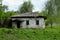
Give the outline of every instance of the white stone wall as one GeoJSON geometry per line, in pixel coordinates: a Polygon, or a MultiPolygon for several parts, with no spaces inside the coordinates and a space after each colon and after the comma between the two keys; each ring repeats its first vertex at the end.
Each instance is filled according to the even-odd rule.
{"type": "MultiPolygon", "coordinates": [[[[21,25],[23,29],[24,28],[42,28],[40,29],[45,28],[45,23],[44,18],[20,18],[17,20],[24,20],[21,25]],[[26,20],[29,20],[29,25],[26,25],[26,20]],[[36,25],[36,20],[39,20],[39,25],[36,25]]],[[[14,19],[13,18],[13,20],[14,20],[14,19]]],[[[16,26],[15,25],[15,27],[16,27],[16,26]]]]}
{"type": "Polygon", "coordinates": [[[39,21],[39,27],[41,28],[45,28],[45,21],[42,17],[39,21]]]}
{"type": "Polygon", "coordinates": [[[17,28],[17,24],[14,22],[12,22],[12,26],[13,28],[17,28]]]}

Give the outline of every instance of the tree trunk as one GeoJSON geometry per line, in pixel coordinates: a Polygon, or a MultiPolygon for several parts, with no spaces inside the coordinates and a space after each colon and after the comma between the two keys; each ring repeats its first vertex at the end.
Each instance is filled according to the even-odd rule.
{"type": "Polygon", "coordinates": [[[52,24],[53,25],[52,21],[50,24],[51,24],[51,28],[53,27],[52,24]]]}

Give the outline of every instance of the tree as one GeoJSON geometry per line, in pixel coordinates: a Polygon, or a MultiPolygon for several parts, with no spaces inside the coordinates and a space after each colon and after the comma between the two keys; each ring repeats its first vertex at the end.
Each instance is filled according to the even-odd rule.
{"type": "Polygon", "coordinates": [[[29,0],[28,2],[24,2],[21,7],[22,8],[19,8],[20,13],[31,12],[32,12],[33,6],[31,2],[29,0]]]}
{"type": "Polygon", "coordinates": [[[56,9],[57,13],[57,19],[56,17],[57,23],[59,23],[60,25],[60,0],[55,0],[56,9]]]}
{"type": "Polygon", "coordinates": [[[1,0],[0,5],[0,27],[8,27],[8,25],[12,15],[17,14],[18,11],[9,11],[5,12],[5,10],[8,10],[8,6],[4,5],[2,5],[2,0],[1,0]]]}
{"type": "Polygon", "coordinates": [[[47,2],[46,6],[46,10],[48,10],[48,20],[52,27],[53,22],[54,23],[60,24],[60,0],[51,0],[47,2]]]}
{"type": "Polygon", "coordinates": [[[17,12],[15,11],[7,11],[9,12],[5,12],[3,16],[3,26],[5,27],[11,27],[10,22],[11,20],[11,16],[17,14],[17,12]],[[9,25],[10,25],[10,26],[9,26],[9,25]]]}
{"type": "Polygon", "coordinates": [[[47,15],[48,19],[47,19],[49,23],[49,25],[50,23],[52,28],[52,24],[55,23],[56,19],[57,12],[56,9],[55,0],[51,0],[47,2],[46,6],[46,10],[48,10],[48,14],[47,15]]]}
{"type": "Polygon", "coordinates": [[[0,0],[0,27],[2,25],[5,18],[5,11],[4,13],[5,9],[9,8],[7,6],[3,5],[2,4],[2,0],[0,0]]]}

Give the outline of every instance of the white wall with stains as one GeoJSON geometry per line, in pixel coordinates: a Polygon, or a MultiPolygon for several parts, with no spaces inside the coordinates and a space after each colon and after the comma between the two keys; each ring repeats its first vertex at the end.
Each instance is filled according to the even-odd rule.
{"type": "MultiPolygon", "coordinates": [[[[22,27],[20,28],[37,28],[44,29],[45,27],[45,22],[44,18],[16,18],[19,20],[23,20],[23,21],[20,26],[22,27]],[[26,25],[26,20],[29,20],[29,25],[26,25]],[[39,20],[39,25],[36,25],[36,20],[39,20]]],[[[11,20],[15,20],[17,19],[13,19],[11,20]]],[[[14,26],[14,23],[13,24],[14,26]]],[[[16,26],[15,27],[16,29],[16,26]]]]}

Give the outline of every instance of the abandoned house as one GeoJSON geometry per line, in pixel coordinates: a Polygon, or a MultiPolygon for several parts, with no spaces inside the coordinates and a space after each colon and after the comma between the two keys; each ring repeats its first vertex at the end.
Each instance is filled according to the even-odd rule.
{"type": "Polygon", "coordinates": [[[45,28],[45,21],[46,17],[39,14],[33,13],[35,12],[27,12],[29,13],[24,13],[17,15],[11,16],[12,22],[12,27],[15,28],[45,28]]]}

